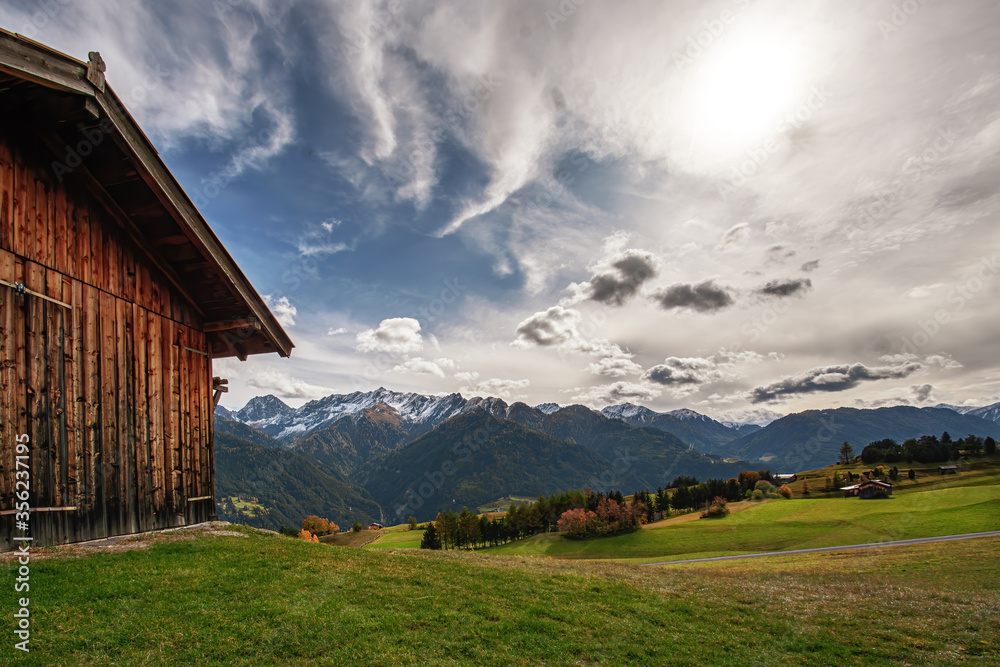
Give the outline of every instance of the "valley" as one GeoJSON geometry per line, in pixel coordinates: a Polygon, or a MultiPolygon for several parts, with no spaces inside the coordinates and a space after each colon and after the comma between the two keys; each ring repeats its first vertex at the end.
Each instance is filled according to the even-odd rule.
{"type": "Polygon", "coordinates": [[[660,413],[626,402],[598,411],[582,406],[508,404],[497,398],[409,394],[381,389],[329,396],[292,409],[274,396],[257,397],[237,412],[220,408],[216,413],[217,455],[219,496],[253,495],[265,509],[250,516],[221,512],[221,517],[271,529],[295,525],[307,514],[324,516],[343,526],[376,521],[390,525],[402,523],[411,515],[424,522],[446,509],[483,508],[501,498],[529,498],[577,488],[626,493],[667,487],[675,478],[726,479],[744,470],[766,469],[775,474],[806,470],[835,462],[844,442],[851,444],[857,456],[868,443],[887,438],[902,441],[934,433],[1000,438],[1000,423],[982,417],[1000,417],[995,405],[972,411],[951,407],[814,410],[785,416],[759,411],[747,423],[723,423],[689,409],[660,413]]]}

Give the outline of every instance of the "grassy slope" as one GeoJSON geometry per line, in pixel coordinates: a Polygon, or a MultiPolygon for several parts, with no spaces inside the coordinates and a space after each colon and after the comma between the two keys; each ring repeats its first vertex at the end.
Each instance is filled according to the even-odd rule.
{"type": "Polygon", "coordinates": [[[368,548],[381,549],[419,548],[423,534],[422,530],[411,531],[408,524],[391,527],[383,530],[382,535],[380,539],[368,545],[368,548]]]}
{"type": "MultiPolygon", "coordinates": [[[[569,664],[745,665],[762,663],[809,665],[899,665],[997,664],[1000,628],[1000,571],[994,565],[1000,538],[830,556],[653,568],[604,563],[499,558],[480,554],[354,550],[254,534],[248,537],[204,537],[155,545],[148,550],[71,559],[55,558],[32,562],[33,651],[16,659],[24,665],[191,665],[321,664],[326,665],[466,664],[516,665],[569,664]]],[[[0,645],[0,662],[11,660],[11,639],[0,645]]]]}
{"type": "Polygon", "coordinates": [[[956,487],[1000,484],[1000,454],[992,456],[969,460],[927,464],[899,462],[895,463],[869,464],[858,463],[847,465],[837,464],[814,470],[797,473],[798,480],[789,485],[796,497],[800,496],[804,481],[808,480],[812,497],[842,497],[840,492],[825,493],[823,490],[826,478],[832,478],[835,472],[839,472],[845,480],[848,471],[858,475],[871,470],[877,465],[882,465],[887,470],[895,465],[899,470],[899,479],[893,482],[895,495],[904,494],[916,491],[956,487]],[[942,465],[958,465],[959,473],[952,475],[940,475],[937,468],[942,465]],[[916,478],[909,481],[907,473],[910,468],[914,470],[916,478]]]}
{"type": "Polygon", "coordinates": [[[492,549],[494,553],[512,555],[541,555],[571,558],[612,558],[656,560],[668,557],[685,558],[863,543],[997,529],[1000,524],[1000,485],[964,486],[899,495],[889,500],[867,500],[836,498],[809,500],[794,499],[765,502],[721,519],[651,524],[638,532],[622,536],[585,541],[566,540],[559,534],[545,534],[492,549]]]}

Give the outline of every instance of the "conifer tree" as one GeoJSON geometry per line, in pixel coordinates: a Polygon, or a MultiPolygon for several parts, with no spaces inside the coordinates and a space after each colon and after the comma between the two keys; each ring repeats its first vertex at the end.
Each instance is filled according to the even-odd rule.
{"type": "Polygon", "coordinates": [[[429,522],[422,538],[420,545],[420,549],[428,549],[437,550],[442,548],[441,540],[434,522],[429,522]]]}

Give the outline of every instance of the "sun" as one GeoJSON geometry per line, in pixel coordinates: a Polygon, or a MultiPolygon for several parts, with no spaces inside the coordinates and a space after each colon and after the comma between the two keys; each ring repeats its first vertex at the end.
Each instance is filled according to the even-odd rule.
{"type": "Polygon", "coordinates": [[[777,133],[776,127],[781,113],[792,105],[797,87],[796,60],[792,50],[763,39],[744,38],[717,44],[703,57],[704,62],[692,73],[688,83],[688,106],[697,127],[695,140],[699,147],[718,153],[737,151],[777,133]]]}

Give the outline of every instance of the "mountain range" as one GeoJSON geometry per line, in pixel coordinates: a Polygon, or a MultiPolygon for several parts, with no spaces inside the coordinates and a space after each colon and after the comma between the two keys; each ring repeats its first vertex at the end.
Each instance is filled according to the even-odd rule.
{"type": "MultiPolygon", "coordinates": [[[[228,471],[239,466],[225,457],[251,454],[273,468],[271,459],[288,454],[298,464],[280,466],[292,478],[300,468],[327,487],[324,498],[311,498],[300,506],[320,502],[331,519],[341,523],[381,515],[402,522],[410,513],[424,521],[447,507],[477,506],[510,496],[529,496],[580,487],[629,492],[666,486],[675,476],[688,475],[701,479],[730,477],[741,470],[765,468],[788,473],[834,463],[843,442],[850,442],[858,453],[867,443],[889,437],[899,440],[947,431],[960,438],[968,434],[1000,436],[1000,405],[966,409],[952,406],[817,410],[784,416],[758,408],[720,421],[688,409],[660,413],[628,402],[596,411],[584,406],[508,404],[499,398],[465,398],[458,394],[432,396],[381,389],[330,396],[292,408],[273,395],[256,397],[238,411],[217,408],[216,431],[224,434],[220,490],[229,490],[228,471]]],[[[274,496],[286,499],[305,495],[291,480],[279,476],[285,491],[274,496]]]]}

